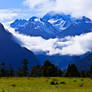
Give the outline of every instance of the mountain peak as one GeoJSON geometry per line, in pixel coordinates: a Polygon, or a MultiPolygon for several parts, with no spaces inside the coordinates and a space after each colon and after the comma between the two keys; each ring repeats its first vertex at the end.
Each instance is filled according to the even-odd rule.
{"type": "Polygon", "coordinates": [[[65,19],[69,19],[68,20],[72,17],[71,16],[63,13],[57,12],[50,12],[46,14],[43,18],[43,19],[47,21],[52,18],[55,19],[60,19],[61,18],[65,20],[65,19]]]}
{"type": "Polygon", "coordinates": [[[35,19],[40,19],[38,17],[34,16],[30,18],[29,21],[35,21],[35,19]]]}
{"type": "Polygon", "coordinates": [[[91,19],[88,18],[84,16],[82,18],[83,21],[88,22],[92,22],[91,19]]]}
{"type": "Polygon", "coordinates": [[[27,21],[28,20],[22,19],[17,19],[12,23],[10,25],[11,27],[16,29],[19,28],[19,27],[24,25],[27,21]]]}

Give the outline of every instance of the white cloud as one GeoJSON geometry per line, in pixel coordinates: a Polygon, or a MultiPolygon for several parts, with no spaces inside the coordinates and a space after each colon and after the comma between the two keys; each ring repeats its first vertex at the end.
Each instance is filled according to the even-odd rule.
{"type": "Polygon", "coordinates": [[[67,45],[63,47],[61,53],[64,55],[68,55],[66,54],[71,55],[80,55],[84,54],[88,52],[92,52],[92,32],[89,33],[80,35],[81,36],[69,37],[66,39],[67,41],[63,43],[65,45],[67,45]]]}
{"type": "Polygon", "coordinates": [[[30,7],[31,9],[32,10],[38,12],[39,10],[42,14],[43,11],[43,14],[48,12],[51,11],[59,11],[67,13],[70,13],[74,16],[78,16],[76,17],[81,16],[86,16],[92,18],[92,0],[35,0],[37,1],[31,0],[24,0],[24,5],[26,5],[30,7]]]}
{"type": "Polygon", "coordinates": [[[44,1],[40,0],[35,1],[33,0],[26,0],[25,2],[24,0],[24,5],[27,5],[31,8],[35,8],[35,6],[42,4],[43,4],[43,1],[45,3],[49,1],[47,0],[42,0],[44,1]]]}
{"type": "Polygon", "coordinates": [[[18,15],[15,9],[0,9],[0,21],[10,20],[16,16],[18,16],[18,15]]]}
{"type": "Polygon", "coordinates": [[[13,35],[18,39],[19,39],[19,41],[17,40],[19,44],[23,47],[25,47],[30,50],[34,52],[34,53],[37,52],[45,52],[49,55],[53,55],[57,54],[64,55],[80,55],[84,54],[88,52],[92,52],[92,32],[85,34],[83,34],[79,36],[72,37],[68,37],[61,39],[56,38],[54,39],[50,39],[46,40],[41,37],[33,37],[20,34],[14,31],[14,29],[12,29],[8,27],[8,28],[13,35]],[[20,42],[21,40],[21,44],[20,42]]]}
{"type": "MultiPolygon", "coordinates": [[[[35,15],[37,12],[29,10],[30,9],[25,10],[27,9],[21,10],[23,9],[0,9],[0,22],[6,24],[4,23],[8,24],[8,22],[13,21],[17,19],[28,19],[35,15]]],[[[40,15],[39,13],[37,16],[40,15]]]]}
{"type": "Polygon", "coordinates": [[[53,10],[55,8],[55,4],[53,0],[35,0],[37,1],[31,0],[24,0],[23,4],[27,6],[31,9],[31,12],[34,12],[35,10],[35,15],[38,16],[42,16],[46,13],[53,10]]]}

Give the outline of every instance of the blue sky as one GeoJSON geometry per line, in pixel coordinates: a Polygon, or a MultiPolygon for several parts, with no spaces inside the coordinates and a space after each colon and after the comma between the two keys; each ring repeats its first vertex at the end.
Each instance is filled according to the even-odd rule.
{"type": "Polygon", "coordinates": [[[24,6],[22,4],[23,0],[0,0],[0,9],[4,9],[8,8],[6,9],[13,8],[23,8],[24,6]]]}

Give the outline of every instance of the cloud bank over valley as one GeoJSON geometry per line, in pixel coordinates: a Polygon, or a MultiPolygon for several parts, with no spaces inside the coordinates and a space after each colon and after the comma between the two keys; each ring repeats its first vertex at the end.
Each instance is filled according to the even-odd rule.
{"type": "Polygon", "coordinates": [[[34,52],[35,53],[40,52],[44,52],[48,55],[53,55],[57,54],[62,55],[72,55],[70,56],[75,55],[82,55],[88,52],[92,52],[92,32],[84,34],[82,34],[78,36],[73,37],[67,36],[69,37],[61,38],[62,39],[56,38],[52,39],[52,38],[47,40],[42,38],[43,37],[34,37],[21,34],[18,34],[20,33],[14,31],[14,29],[8,27],[8,28],[10,31],[14,36],[16,41],[23,47],[24,47],[34,52]],[[16,40],[17,37],[18,40],[16,40]]]}

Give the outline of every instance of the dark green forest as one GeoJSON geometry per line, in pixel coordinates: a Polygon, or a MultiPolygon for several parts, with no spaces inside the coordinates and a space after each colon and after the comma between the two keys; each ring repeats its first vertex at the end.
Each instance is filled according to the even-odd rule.
{"type": "Polygon", "coordinates": [[[58,68],[58,67],[51,63],[50,62],[49,60],[46,60],[42,66],[38,65],[34,66],[29,70],[28,68],[28,64],[29,64],[27,59],[24,59],[21,63],[21,67],[18,68],[16,72],[10,64],[8,68],[7,69],[6,64],[5,62],[1,62],[0,65],[0,77],[90,77],[91,79],[92,75],[92,66],[91,64],[88,72],[87,70],[87,72],[83,70],[81,71],[80,72],[75,64],[69,64],[65,72],[58,68]]]}

